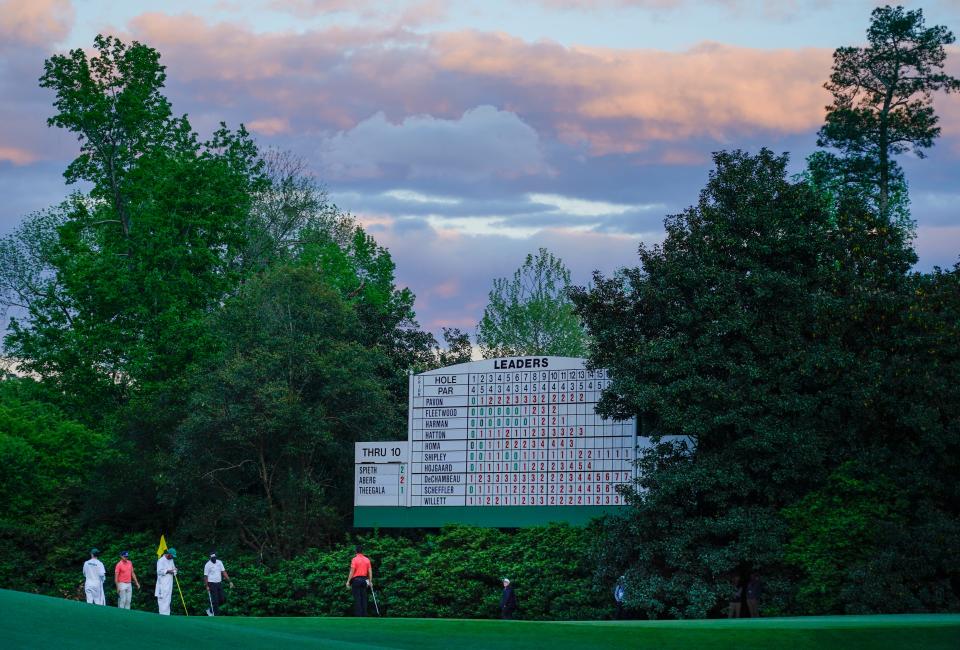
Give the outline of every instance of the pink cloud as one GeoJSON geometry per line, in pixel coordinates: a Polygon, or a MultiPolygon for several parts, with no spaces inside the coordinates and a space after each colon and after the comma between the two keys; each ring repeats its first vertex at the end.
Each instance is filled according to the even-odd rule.
{"type": "Polygon", "coordinates": [[[271,136],[290,132],[290,125],[288,120],[284,118],[269,117],[250,121],[246,125],[250,131],[267,136],[271,136]]]}
{"type": "Polygon", "coordinates": [[[486,102],[513,113],[543,136],[585,146],[593,154],[642,152],[653,142],[705,138],[724,143],[740,135],[766,131],[792,135],[817,129],[828,97],[821,85],[829,74],[831,53],[828,49],[762,50],[708,43],[680,52],[572,47],[549,42],[531,43],[503,33],[451,32],[422,35],[400,28],[326,28],[294,34],[261,34],[236,24],[207,22],[192,16],[169,16],[153,13],[138,17],[129,25],[134,36],[161,49],[172,82],[185,87],[196,102],[223,107],[242,102],[251,113],[242,118],[251,124],[266,119],[287,119],[292,132],[346,132],[381,110],[392,124],[418,114],[453,119],[486,102]]]}
{"type": "Polygon", "coordinates": [[[0,145],[0,161],[4,161],[12,163],[15,165],[26,165],[38,160],[38,155],[33,152],[20,148],[0,145]]]}
{"type": "Polygon", "coordinates": [[[457,295],[460,290],[460,283],[458,278],[452,278],[435,286],[431,290],[431,292],[443,298],[451,298],[457,295]]]}
{"type": "Polygon", "coordinates": [[[814,129],[821,123],[828,96],[820,87],[830,70],[829,50],[760,50],[708,43],[683,52],[566,47],[546,42],[531,44],[509,35],[466,32],[438,35],[433,41],[439,64],[446,71],[500,81],[537,100],[553,114],[552,123],[561,138],[569,141],[586,140],[595,153],[640,152],[650,140],[680,140],[701,135],[722,141],[737,133],[761,129],[790,134],[814,129]]]}
{"type": "Polygon", "coordinates": [[[834,4],[835,0],[535,0],[540,4],[548,8],[584,11],[631,8],[662,12],[677,10],[683,7],[693,5],[714,5],[733,13],[758,12],[765,17],[777,19],[784,19],[806,10],[823,8],[834,4]]]}
{"type": "Polygon", "coordinates": [[[46,46],[60,41],[66,37],[74,23],[74,9],[70,0],[0,0],[0,50],[5,45],[21,44],[35,46],[46,46]]]}

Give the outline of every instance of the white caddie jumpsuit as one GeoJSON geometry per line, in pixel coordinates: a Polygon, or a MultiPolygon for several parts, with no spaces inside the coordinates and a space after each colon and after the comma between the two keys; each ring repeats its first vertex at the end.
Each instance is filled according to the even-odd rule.
{"type": "Polygon", "coordinates": [[[84,589],[87,603],[101,605],[105,605],[105,596],[103,590],[103,583],[105,576],[105,567],[97,558],[90,558],[83,566],[83,573],[85,580],[84,589]]]}
{"type": "Polygon", "coordinates": [[[159,614],[164,615],[170,615],[170,609],[172,594],[174,583],[174,574],[167,573],[168,569],[173,569],[176,573],[176,567],[172,558],[168,560],[165,556],[161,556],[157,562],[157,581],[155,591],[155,596],[157,597],[159,614]]]}

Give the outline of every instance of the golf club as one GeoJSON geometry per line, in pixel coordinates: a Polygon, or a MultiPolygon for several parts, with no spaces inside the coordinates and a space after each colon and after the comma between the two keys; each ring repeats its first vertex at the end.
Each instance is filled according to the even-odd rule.
{"type": "Polygon", "coordinates": [[[380,612],[377,601],[374,589],[373,588],[372,582],[368,581],[368,585],[370,588],[374,603],[376,612],[378,616],[380,616],[380,612]]]}
{"type": "Polygon", "coordinates": [[[212,595],[210,590],[208,586],[207,590],[208,592],[208,599],[210,603],[210,608],[209,613],[212,617],[216,615],[214,609],[212,601],[212,595]]]}

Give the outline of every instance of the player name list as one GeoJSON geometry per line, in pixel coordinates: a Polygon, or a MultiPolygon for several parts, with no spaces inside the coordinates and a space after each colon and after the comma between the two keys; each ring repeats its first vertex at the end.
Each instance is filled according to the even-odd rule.
{"type": "Polygon", "coordinates": [[[623,498],[615,488],[633,481],[636,444],[635,421],[604,420],[594,410],[602,390],[610,384],[606,371],[569,368],[453,374],[424,374],[413,377],[410,447],[411,506],[550,506],[623,505],[623,498]]]}

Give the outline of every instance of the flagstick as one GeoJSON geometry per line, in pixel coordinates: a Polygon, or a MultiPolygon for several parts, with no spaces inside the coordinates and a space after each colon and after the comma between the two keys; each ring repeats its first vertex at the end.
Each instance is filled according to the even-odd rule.
{"type": "Polygon", "coordinates": [[[179,594],[180,594],[181,600],[186,616],[189,616],[182,593],[177,576],[174,574],[175,581],[177,585],[179,594]]]}

